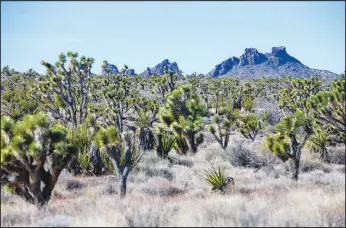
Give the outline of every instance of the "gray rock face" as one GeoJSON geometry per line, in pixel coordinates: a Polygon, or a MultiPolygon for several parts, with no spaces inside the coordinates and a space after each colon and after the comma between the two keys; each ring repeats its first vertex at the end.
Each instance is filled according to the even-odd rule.
{"type": "Polygon", "coordinates": [[[301,63],[300,61],[293,57],[288,54],[285,47],[281,46],[282,47],[273,47],[272,50],[271,55],[269,59],[269,61],[273,61],[274,64],[278,66],[282,65],[286,63],[301,63]]]}
{"type": "Polygon", "coordinates": [[[147,70],[140,74],[142,75],[149,76],[154,75],[161,76],[159,75],[164,75],[164,69],[166,66],[168,71],[173,71],[175,75],[176,74],[179,72],[179,68],[176,62],[170,63],[170,62],[167,58],[160,63],[154,67],[152,68],[147,68],[147,70]]]}
{"type": "Polygon", "coordinates": [[[136,75],[135,70],[133,69],[128,69],[125,71],[125,75],[134,76],[136,75]]]}
{"type": "Polygon", "coordinates": [[[298,78],[308,78],[312,76],[319,76],[330,80],[340,76],[336,74],[325,70],[312,69],[303,64],[298,60],[288,54],[285,47],[282,46],[278,47],[273,47],[271,53],[261,54],[254,48],[246,48],[244,54],[240,56],[239,62],[237,62],[237,58],[233,57],[215,66],[215,67],[208,75],[215,77],[236,77],[242,79],[246,79],[264,77],[280,77],[289,75],[298,78]]]}
{"type": "Polygon", "coordinates": [[[217,76],[225,74],[239,64],[240,60],[240,59],[235,57],[231,57],[231,58],[224,61],[220,64],[216,65],[214,69],[210,72],[210,75],[213,77],[217,77],[217,76]]]}
{"type": "Polygon", "coordinates": [[[115,65],[107,63],[107,68],[111,70],[110,71],[108,74],[103,68],[102,71],[101,75],[106,76],[110,74],[111,75],[120,73],[119,72],[119,71],[117,67],[115,65]]]}
{"type": "Polygon", "coordinates": [[[262,63],[266,61],[267,59],[267,57],[263,54],[258,52],[257,49],[253,48],[246,48],[244,54],[240,56],[240,61],[239,66],[254,65],[262,63]]]}

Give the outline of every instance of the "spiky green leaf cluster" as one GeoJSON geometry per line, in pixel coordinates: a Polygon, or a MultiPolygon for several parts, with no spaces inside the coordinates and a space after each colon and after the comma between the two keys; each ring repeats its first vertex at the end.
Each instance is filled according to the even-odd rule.
{"type": "Polygon", "coordinates": [[[207,182],[213,186],[214,191],[221,192],[226,183],[226,177],[223,170],[219,167],[220,168],[216,169],[214,167],[208,170],[204,170],[204,175],[207,182]]]}

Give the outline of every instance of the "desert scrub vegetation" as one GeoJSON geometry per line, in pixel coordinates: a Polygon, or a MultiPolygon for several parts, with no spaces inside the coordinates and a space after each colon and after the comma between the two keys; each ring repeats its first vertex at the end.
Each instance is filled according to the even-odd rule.
{"type": "Polygon", "coordinates": [[[47,70],[46,75],[40,76],[33,71],[22,73],[6,68],[2,70],[1,85],[1,181],[2,207],[1,226],[24,225],[50,225],[173,226],[302,226],[306,225],[323,226],[345,226],[345,180],[345,110],[344,75],[330,82],[315,77],[303,79],[289,77],[242,80],[234,78],[217,78],[196,76],[184,77],[164,68],[162,76],[152,75],[147,77],[127,75],[128,67],[124,66],[119,74],[112,75],[105,60],[101,68],[106,72],[105,76],[91,74],[95,59],[69,52],[60,54],[56,65],[42,61],[47,70]]]}

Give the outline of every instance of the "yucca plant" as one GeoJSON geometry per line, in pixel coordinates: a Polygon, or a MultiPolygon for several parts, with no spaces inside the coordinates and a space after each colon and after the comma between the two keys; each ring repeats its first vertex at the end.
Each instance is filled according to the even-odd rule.
{"type": "Polygon", "coordinates": [[[174,148],[177,141],[177,137],[167,132],[163,132],[163,130],[159,130],[159,131],[157,134],[156,140],[154,145],[154,149],[156,150],[158,156],[173,162],[174,160],[175,159],[170,156],[169,157],[169,152],[174,148]]]}
{"type": "Polygon", "coordinates": [[[205,179],[211,186],[212,184],[212,190],[213,192],[217,192],[223,194],[227,193],[227,187],[232,187],[234,186],[234,182],[233,178],[229,177],[226,177],[224,170],[219,167],[216,170],[213,166],[211,169],[207,170],[205,168],[204,173],[205,179]]]}

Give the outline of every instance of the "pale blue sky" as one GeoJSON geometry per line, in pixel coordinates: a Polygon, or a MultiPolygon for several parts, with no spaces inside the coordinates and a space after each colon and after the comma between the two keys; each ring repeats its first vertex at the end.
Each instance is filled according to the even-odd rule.
{"type": "Polygon", "coordinates": [[[273,46],[287,46],[287,52],[311,68],[324,69],[340,74],[345,70],[345,2],[96,2],[5,2],[1,1],[1,66],[9,65],[19,71],[25,71],[31,68],[43,74],[45,69],[40,65],[41,59],[54,63],[58,60],[58,53],[72,51],[95,58],[95,64],[92,71],[100,74],[102,61],[106,59],[120,68],[125,64],[134,69],[139,74],[148,67],[153,67],[167,57],[171,62],[176,61],[184,73],[207,73],[217,64],[232,56],[240,57],[246,48],[253,47],[263,53],[270,52],[273,46]]]}

